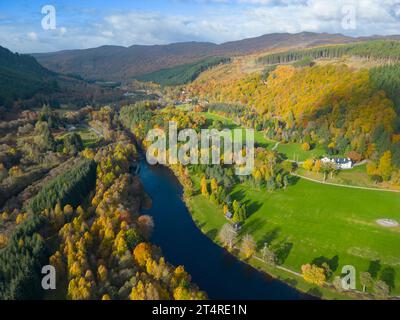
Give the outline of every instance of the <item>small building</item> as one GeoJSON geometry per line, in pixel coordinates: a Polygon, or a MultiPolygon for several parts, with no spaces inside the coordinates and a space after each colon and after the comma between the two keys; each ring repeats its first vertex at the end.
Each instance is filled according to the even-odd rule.
{"type": "Polygon", "coordinates": [[[350,169],[353,167],[353,163],[351,159],[349,158],[331,158],[325,157],[320,160],[324,163],[334,163],[338,169],[350,169]]]}
{"type": "Polygon", "coordinates": [[[233,214],[232,213],[228,211],[225,215],[226,218],[230,220],[233,218],[233,214]]]}

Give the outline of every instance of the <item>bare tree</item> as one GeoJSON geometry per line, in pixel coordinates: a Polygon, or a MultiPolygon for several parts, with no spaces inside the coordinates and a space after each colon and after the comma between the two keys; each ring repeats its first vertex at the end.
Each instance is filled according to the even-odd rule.
{"type": "Polygon", "coordinates": [[[234,240],[235,240],[236,236],[236,232],[234,228],[231,224],[227,223],[221,229],[219,233],[219,237],[222,243],[230,249],[232,249],[234,240]]]}
{"type": "Polygon", "coordinates": [[[154,227],[154,222],[152,217],[148,215],[143,215],[139,217],[137,221],[139,228],[141,232],[146,239],[149,239],[153,231],[154,227]]]}
{"type": "Polygon", "coordinates": [[[270,249],[267,243],[265,243],[263,248],[261,251],[262,255],[262,259],[269,265],[275,267],[276,265],[276,256],[274,252],[270,249]]]}
{"type": "Polygon", "coordinates": [[[363,292],[367,291],[366,290],[366,288],[371,287],[373,283],[373,280],[371,274],[368,272],[363,272],[361,273],[360,274],[360,282],[363,287],[363,292]]]}

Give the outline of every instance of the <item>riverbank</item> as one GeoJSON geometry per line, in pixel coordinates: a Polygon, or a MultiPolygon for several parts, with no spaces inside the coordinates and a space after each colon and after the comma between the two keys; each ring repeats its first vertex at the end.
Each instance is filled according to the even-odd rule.
{"type": "MultiPolygon", "coordinates": [[[[359,294],[349,295],[343,294],[324,287],[318,287],[304,281],[300,273],[281,266],[272,267],[263,262],[261,258],[257,255],[253,256],[248,260],[243,259],[240,255],[237,249],[229,253],[236,257],[235,258],[268,275],[291,286],[304,293],[318,298],[327,299],[356,299],[359,294]]],[[[184,199],[193,220],[197,227],[212,241],[221,247],[224,248],[222,244],[218,239],[218,230],[212,227],[216,225],[222,227],[227,221],[224,217],[222,209],[216,207],[206,199],[199,200],[200,195],[184,199]]]]}
{"type": "MultiPolygon", "coordinates": [[[[284,189],[271,192],[240,184],[236,185],[231,192],[231,198],[246,204],[248,216],[241,235],[247,233],[253,236],[258,246],[258,252],[264,243],[273,244],[275,252],[278,243],[280,268],[271,268],[256,258],[242,262],[273,276],[283,282],[315,296],[327,299],[338,299],[361,298],[357,293],[345,294],[333,291],[331,286],[320,288],[306,282],[299,274],[302,265],[323,259],[331,264],[334,275],[339,276],[342,266],[350,264],[357,267],[357,281],[360,272],[367,271],[369,263],[373,262],[373,257],[364,255],[365,253],[376,252],[376,256],[381,259],[383,272],[393,264],[390,259],[398,257],[393,248],[398,243],[397,234],[379,228],[375,223],[375,214],[391,217],[400,203],[385,198],[394,196],[388,194],[375,196],[363,190],[348,190],[334,186],[322,185],[300,179],[294,185],[284,189]],[[394,244],[387,247],[387,243],[394,244]],[[373,251],[364,251],[369,248],[373,251]],[[355,195],[355,191],[361,194],[355,195]]],[[[186,188],[185,209],[178,209],[186,212],[195,228],[204,234],[223,251],[228,254],[220,245],[217,236],[222,226],[227,223],[221,209],[199,194],[199,181],[185,169],[178,167],[175,173],[186,188]],[[187,183],[191,178],[195,183],[187,183]]],[[[163,199],[161,209],[170,211],[170,203],[176,195],[163,199]]],[[[182,238],[176,246],[186,245],[187,239],[182,238]]],[[[236,261],[242,261],[237,252],[233,252],[236,261]]],[[[192,259],[187,259],[185,263],[193,264],[192,259]]],[[[193,248],[188,255],[194,254],[193,248]]],[[[378,279],[382,279],[380,271],[378,279]]],[[[361,295],[365,299],[369,295],[361,295]]]]}
{"type": "MultiPolygon", "coordinates": [[[[183,195],[182,198],[187,208],[191,218],[198,229],[214,243],[238,260],[261,272],[298,290],[306,294],[317,298],[330,299],[353,299],[357,298],[357,294],[353,295],[345,295],[324,287],[317,287],[303,280],[301,274],[281,266],[271,267],[264,263],[260,257],[255,255],[249,259],[242,259],[237,248],[231,251],[227,250],[218,239],[218,233],[224,224],[228,222],[223,215],[222,209],[217,207],[199,193],[192,196],[183,195]]],[[[181,182],[182,178],[178,173],[171,168],[169,168],[176,178],[181,182]]],[[[198,189],[198,181],[195,181],[195,189],[198,189]]],[[[180,183],[184,190],[186,184],[180,183]]]]}
{"type": "Polygon", "coordinates": [[[167,260],[175,265],[183,265],[186,271],[191,274],[193,282],[206,292],[209,298],[214,300],[289,300],[310,299],[310,296],[304,294],[285,283],[275,279],[238,259],[204,235],[195,223],[183,199],[183,188],[174,174],[167,166],[150,166],[144,159],[141,164],[140,176],[146,192],[151,196],[153,204],[152,208],[142,212],[153,216],[155,227],[152,237],[152,243],[162,246],[163,254],[167,260]]]}
{"type": "MultiPolygon", "coordinates": [[[[326,213],[326,204],[320,200],[320,207],[316,208],[312,202],[317,200],[321,196],[309,194],[313,192],[329,195],[328,203],[337,196],[342,199],[347,208],[347,200],[354,203],[356,195],[350,194],[359,190],[349,191],[345,189],[329,186],[322,188],[335,188],[335,190],[324,190],[317,184],[302,180],[300,185],[293,186],[291,190],[279,191],[272,193],[250,190],[246,187],[238,186],[232,191],[233,198],[240,193],[247,201],[250,192],[254,201],[249,205],[260,204],[256,209],[257,215],[252,211],[242,230],[242,234],[249,233],[254,237],[259,247],[264,241],[278,243],[281,253],[286,261],[277,268],[270,267],[260,260],[257,256],[245,262],[262,271],[306,293],[326,299],[372,299],[371,295],[360,291],[346,292],[338,292],[331,283],[321,288],[304,281],[300,274],[301,265],[311,262],[315,259],[325,259],[330,263],[336,260],[336,266],[333,271],[335,276],[340,275],[340,271],[343,265],[354,265],[357,270],[357,290],[363,290],[359,282],[359,273],[368,270],[371,260],[350,250],[352,244],[357,245],[361,248],[371,246],[379,252],[382,264],[394,255],[392,246],[388,247],[386,243],[393,243],[392,238],[389,242],[383,241],[380,247],[381,238],[398,236],[374,224],[368,225],[360,220],[349,223],[351,219],[339,206],[335,215],[326,213]],[[309,201],[301,206],[297,206],[297,198],[309,201]],[[344,220],[337,215],[342,212],[344,220]],[[281,207],[288,202],[290,207],[281,207]],[[319,212],[314,213],[310,212],[311,208],[319,212]],[[305,222],[308,227],[302,228],[305,222]],[[343,199],[342,193],[348,197],[343,199]],[[360,227],[364,233],[360,232],[360,227]],[[284,200],[285,204],[280,201],[284,200]]],[[[218,238],[218,232],[227,221],[223,214],[223,210],[198,193],[184,199],[195,223],[211,240],[220,245],[218,238]]],[[[375,205],[368,211],[369,205],[365,204],[365,208],[359,208],[365,215],[359,219],[370,219],[374,209],[381,202],[374,200],[375,205]]],[[[378,279],[382,279],[390,267],[383,264],[378,279]]],[[[387,193],[382,193],[382,197],[393,196],[387,193]]],[[[200,181],[195,181],[196,191],[200,181]]],[[[360,206],[355,202],[355,210],[360,206]]],[[[237,252],[232,253],[241,259],[237,252]]],[[[393,291],[393,296],[398,291],[393,291]]]]}

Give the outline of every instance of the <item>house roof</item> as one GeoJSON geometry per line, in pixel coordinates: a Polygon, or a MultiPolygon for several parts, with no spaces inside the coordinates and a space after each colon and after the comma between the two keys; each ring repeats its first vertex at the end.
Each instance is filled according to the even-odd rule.
{"type": "Polygon", "coordinates": [[[351,162],[351,159],[349,158],[335,158],[333,159],[336,164],[346,164],[351,162]]]}
{"type": "Polygon", "coordinates": [[[231,218],[233,217],[233,214],[231,212],[227,212],[225,215],[226,217],[231,218]]]}

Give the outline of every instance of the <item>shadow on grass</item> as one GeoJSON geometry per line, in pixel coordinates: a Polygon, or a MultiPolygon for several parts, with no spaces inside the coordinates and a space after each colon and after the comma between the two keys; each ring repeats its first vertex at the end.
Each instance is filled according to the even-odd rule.
{"type": "Polygon", "coordinates": [[[280,265],[284,264],[292,249],[293,245],[293,243],[283,240],[276,245],[274,246],[275,250],[276,260],[277,260],[277,264],[280,265]]]}
{"type": "Polygon", "coordinates": [[[239,190],[237,191],[236,191],[231,195],[232,199],[233,200],[242,201],[245,197],[245,192],[243,190],[239,190]]]}
{"type": "Polygon", "coordinates": [[[322,298],[323,295],[321,291],[318,287],[315,287],[310,289],[306,292],[309,294],[315,297],[322,298]]]}
{"type": "Polygon", "coordinates": [[[216,238],[218,234],[218,230],[216,229],[211,229],[213,230],[209,230],[206,234],[209,238],[214,239],[216,238]]]}
{"type": "Polygon", "coordinates": [[[296,176],[290,175],[288,179],[289,181],[289,185],[296,185],[300,179],[301,178],[296,176]]]}
{"type": "Polygon", "coordinates": [[[334,272],[338,269],[339,263],[339,258],[337,254],[330,259],[324,256],[322,256],[315,258],[312,262],[312,264],[316,265],[319,267],[323,267],[324,264],[328,265],[331,271],[334,272]]]}
{"type": "Polygon", "coordinates": [[[257,230],[262,227],[261,219],[257,218],[250,221],[247,221],[244,225],[240,233],[242,234],[246,234],[247,233],[251,234],[257,230]]]}
{"type": "Polygon", "coordinates": [[[291,286],[294,287],[298,284],[298,281],[295,279],[294,279],[286,278],[288,279],[283,280],[291,286]]]}
{"type": "Polygon", "coordinates": [[[272,245],[270,244],[276,239],[277,239],[280,233],[281,229],[280,227],[277,227],[273,229],[265,234],[262,238],[257,244],[257,249],[260,250],[263,248],[265,243],[268,245],[272,245]]]}
{"type": "Polygon", "coordinates": [[[254,202],[246,201],[244,204],[246,208],[247,218],[254,214],[256,212],[261,208],[262,204],[263,203],[258,202],[254,202]]]}

